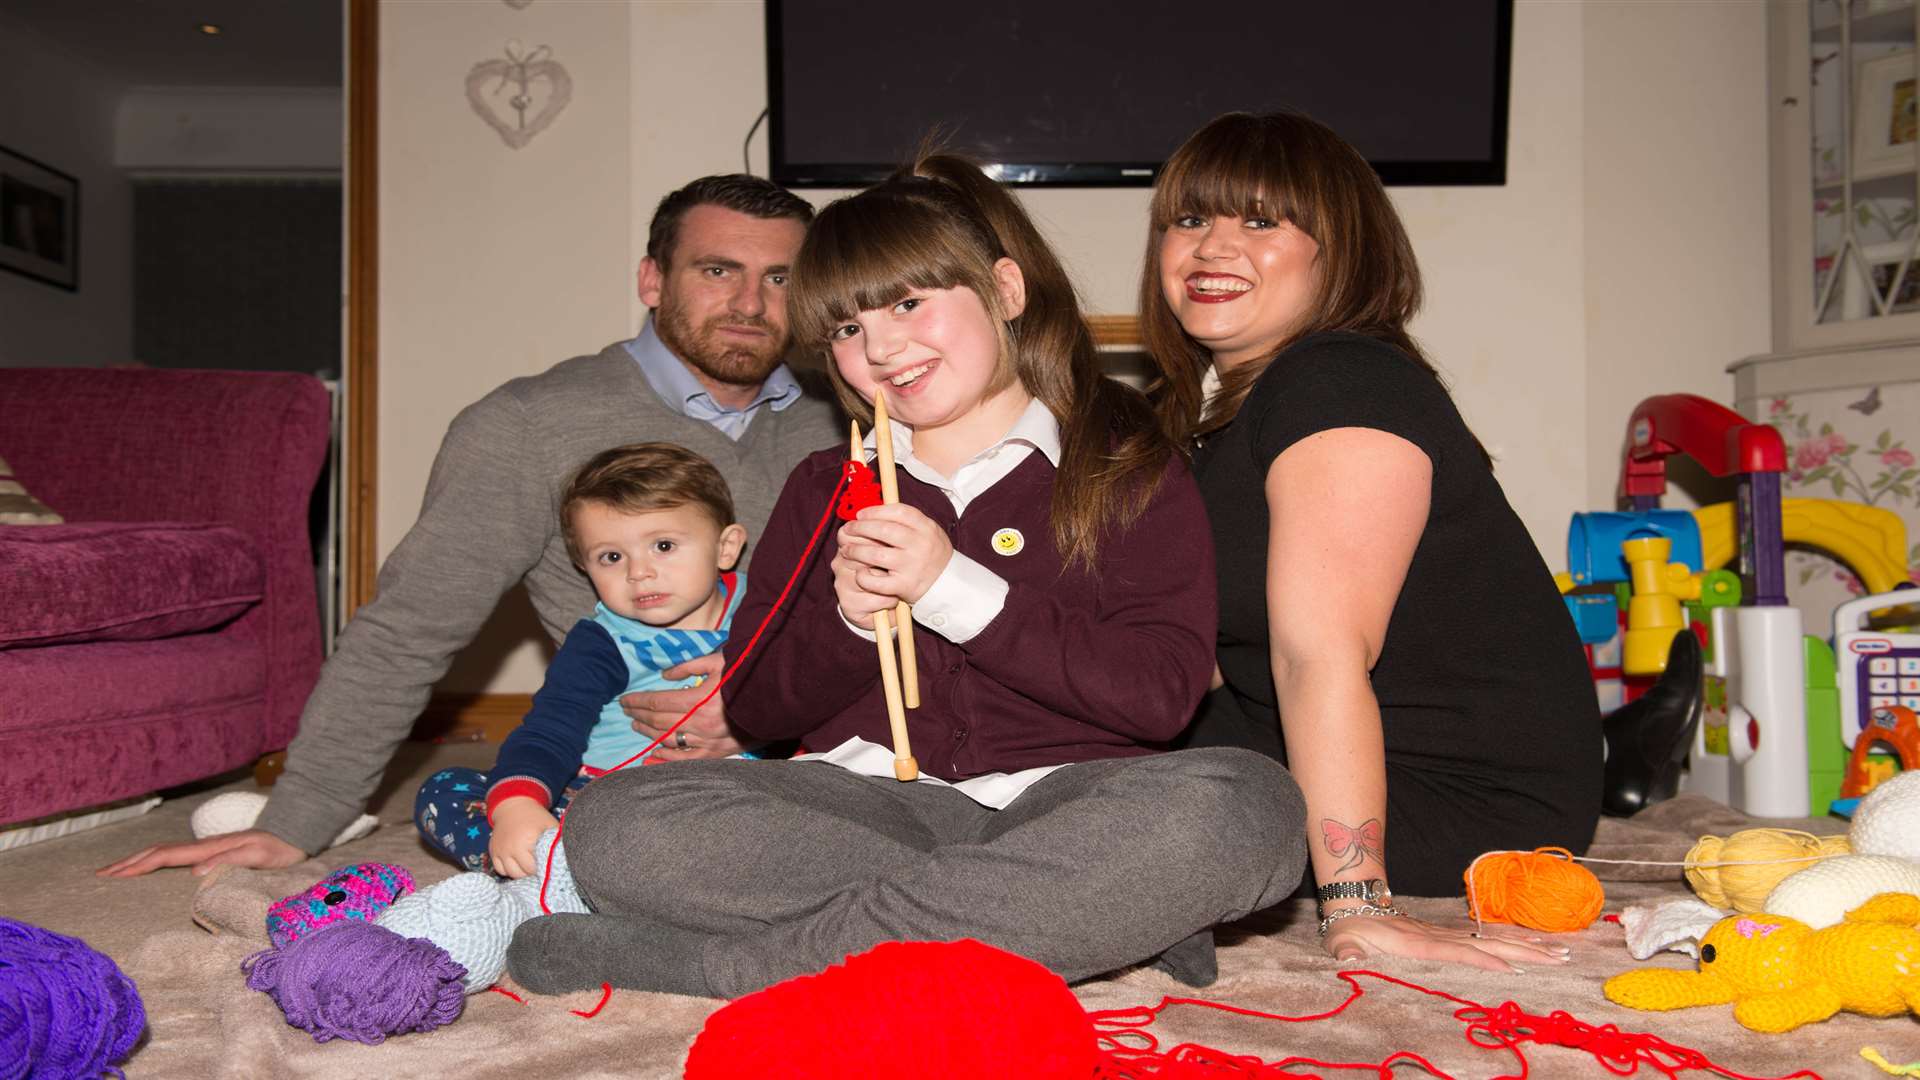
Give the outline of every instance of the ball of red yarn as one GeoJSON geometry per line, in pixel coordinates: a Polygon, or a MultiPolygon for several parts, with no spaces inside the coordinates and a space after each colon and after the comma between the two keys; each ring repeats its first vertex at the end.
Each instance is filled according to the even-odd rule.
{"type": "Polygon", "coordinates": [[[1480,857],[1462,877],[1468,889],[1469,913],[1490,922],[1510,923],[1547,932],[1570,932],[1583,929],[1592,923],[1605,905],[1604,890],[1594,873],[1574,862],[1570,851],[1552,846],[1531,852],[1497,852],[1480,857]]]}
{"type": "Polygon", "coordinates": [[[924,1080],[936,1077],[1020,1077],[1024,1080],[1089,1080],[1099,1056],[1092,1022],[1063,980],[1040,964],[971,939],[950,942],[889,942],[813,975],[796,978],[739,998],[712,1014],[690,1050],[684,1073],[687,1080],[720,1080],[776,1076],[789,1080],[861,1077],[870,1080],[924,1080]]]}

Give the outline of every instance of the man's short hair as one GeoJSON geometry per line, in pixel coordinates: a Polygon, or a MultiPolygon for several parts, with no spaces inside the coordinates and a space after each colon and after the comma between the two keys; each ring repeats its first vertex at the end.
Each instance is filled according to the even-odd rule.
{"type": "Polygon", "coordinates": [[[634,514],[693,505],[705,511],[721,530],[736,522],[735,508],[725,479],[707,459],[674,443],[651,442],[620,446],[599,453],[577,471],[567,487],[560,510],[562,534],[570,557],[578,566],[582,561],[574,521],[575,512],[585,503],[600,503],[620,512],[634,514]]]}
{"type": "Polygon", "coordinates": [[[762,219],[794,219],[804,226],[812,221],[814,211],[810,204],[768,180],[748,174],[738,173],[702,177],[667,195],[659,203],[650,224],[646,254],[662,267],[668,266],[676,245],[681,222],[687,212],[699,205],[713,205],[762,219]]]}

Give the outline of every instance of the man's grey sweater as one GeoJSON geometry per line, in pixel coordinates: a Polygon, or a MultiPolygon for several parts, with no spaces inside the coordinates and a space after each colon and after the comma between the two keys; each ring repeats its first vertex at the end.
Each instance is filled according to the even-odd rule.
{"type": "Polygon", "coordinates": [[[578,619],[591,616],[596,599],[589,582],[569,561],[559,527],[558,505],[571,474],[593,454],[613,446],[642,441],[676,442],[710,459],[728,480],[740,521],[749,531],[748,558],[790,470],[807,454],[845,438],[834,406],[816,394],[778,411],[763,406],[738,442],[661,402],[622,343],[594,355],[571,358],[538,375],[512,380],[461,412],[452,422],[433,465],[419,518],[380,569],[376,598],[352,617],[307,704],[284,771],[257,825],[309,853],[316,853],[361,812],[395,751],[425,706],[432,687],[514,584],[524,583],[547,633],[557,644],[578,619]]]}

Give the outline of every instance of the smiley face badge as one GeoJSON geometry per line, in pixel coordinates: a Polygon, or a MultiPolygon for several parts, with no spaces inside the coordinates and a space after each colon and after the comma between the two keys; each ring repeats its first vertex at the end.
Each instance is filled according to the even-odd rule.
{"type": "Polygon", "coordinates": [[[996,554],[1009,557],[1019,554],[1024,548],[1025,543],[1023,534],[1017,529],[1009,527],[997,530],[991,537],[990,544],[996,554]]]}

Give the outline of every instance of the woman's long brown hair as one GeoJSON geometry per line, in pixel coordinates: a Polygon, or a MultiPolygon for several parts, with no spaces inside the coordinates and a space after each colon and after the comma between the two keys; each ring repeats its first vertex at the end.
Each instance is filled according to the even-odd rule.
{"type": "Polygon", "coordinates": [[[1159,253],[1163,232],[1182,215],[1256,217],[1290,222],[1318,243],[1316,287],[1307,312],[1275,351],[1312,333],[1350,331],[1394,345],[1440,379],[1440,375],[1406,330],[1422,299],[1421,275],[1409,239],[1376,174],[1359,153],[1327,127],[1300,114],[1228,113],[1206,124],[1176,151],[1160,173],[1152,200],[1140,296],[1142,339],[1160,374],[1150,390],[1162,422],[1179,443],[1229,424],[1272,356],[1240,365],[1225,374],[1214,406],[1203,415],[1201,381],[1212,353],[1185,332],[1161,292],[1159,253]]]}
{"type": "Polygon", "coordinates": [[[787,308],[799,346],[822,350],[839,398],[849,413],[870,423],[872,407],[845,383],[832,360],[827,334],[862,311],[889,307],[916,291],[966,287],[975,292],[1001,329],[1001,372],[995,388],[1018,382],[1050,411],[1060,427],[1062,452],[1052,494],[1051,529],[1066,565],[1094,566],[1101,540],[1110,529],[1138,519],[1175,449],[1144,395],[1106,377],[1068,275],[1016,200],[965,158],[926,153],[885,182],[824,208],[811,226],[794,266],[787,308]],[[1019,266],[1025,282],[1025,308],[1013,319],[1006,319],[992,268],[1004,256],[1019,266]]]}

